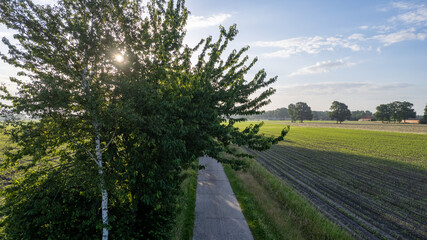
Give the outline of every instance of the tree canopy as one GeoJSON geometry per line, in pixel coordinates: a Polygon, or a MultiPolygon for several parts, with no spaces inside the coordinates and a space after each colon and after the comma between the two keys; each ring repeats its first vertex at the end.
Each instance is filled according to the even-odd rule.
{"type": "Polygon", "coordinates": [[[286,108],[278,108],[278,109],[267,111],[266,111],[263,113],[255,115],[248,116],[248,119],[261,119],[280,120],[284,120],[290,118],[288,111],[286,108]]]}
{"type": "Polygon", "coordinates": [[[390,103],[386,104],[382,104],[376,107],[377,112],[373,115],[377,118],[376,119],[384,122],[386,121],[388,122],[393,121],[399,123],[403,120],[404,121],[410,118],[415,118],[416,116],[416,112],[412,109],[413,105],[412,103],[404,101],[404,102],[395,101],[395,102],[390,103]]]}
{"type": "Polygon", "coordinates": [[[294,105],[295,104],[290,104],[288,107],[288,112],[291,117],[291,121],[294,122],[298,120],[302,123],[304,119],[305,120],[311,120],[313,119],[313,115],[310,107],[304,102],[298,102],[294,105]]]}
{"type": "Polygon", "coordinates": [[[331,118],[332,119],[336,119],[337,123],[341,123],[347,119],[348,119],[351,117],[351,113],[346,104],[336,101],[334,101],[331,106],[330,108],[331,112],[330,111],[329,115],[331,118]]]}
{"type": "Polygon", "coordinates": [[[277,77],[269,78],[262,69],[249,81],[245,76],[258,60],[243,56],[248,47],[233,51],[224,59],[224,52],[238,32],[235,25],[227,29],[220,27],[220,36],[216,41],[209,36],[194,47],[184,46],[183,41],[188,13],[182,0],[172,1],[153,0],[142,6],[140,1],[100,1],[60,0],[55,6],[35,4],[31,1],[5,0],[0,3],[0,23],[17,32],[13,37],[17,41],[16,45],[6,38],[1,39],[10,51],[1,54],[2,60],[22,70],[17,77],[10,80],[18,85],[18,95],[12,95],[3,86],[1,98],[13,104],[1,106],[15,114],[24,113],[37,121],[5,120],[3,128],[17,146],[6,151],[6,158],[1,164],[3,168],[18,168],[26,170],[19,179],[1,191],[6,200],[0,210],[2,237],[16,239],[60,239],[72,236],[79,239],[107,238],[134,239],[146,238],[157,239],[168,238],[176,206],[175,202],[182,176],[182,170],[193,166],[199,156],[207,154],[236,168],[244,166],[243,156],[228,150],[231,144],[244,145],[257,150],[265,150],[282,139],[290,128],[285,128],[279,137],[269,137],[257,134],[262,124],[252,125],[240,132],[233,124],[246,119],[238,117],[261,113],[260,108],[269,103],[269,97],[276,91],[271,88],[264,89],[256,98],[250,98],[251,94],[274,83],[277,77]],[[231,157],[223,159],[223,151],[230,153],[231,157]],[[191,61],[193,55],[198,55],[196,63],[191,61]]]}
{"type": "Polygon", "coordinates": [[[368,111],[370,110],[363,111],[365,110],[358,110],[354,111],[351,111],[351,116],[349,120],[357,121],[358,120],[364,117],[368,117],[373,116],[372,112],[368,111]]]}

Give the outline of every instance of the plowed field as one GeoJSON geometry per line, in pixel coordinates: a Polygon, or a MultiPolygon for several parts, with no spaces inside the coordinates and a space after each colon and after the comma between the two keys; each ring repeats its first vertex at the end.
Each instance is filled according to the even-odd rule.
{"type": "MultiPolygon", "coordinates": [[[[329,128],[310,128],[293,126],[285,141],[264,152],[255,152],[257,161],[268,170],[286,182],[313,204],[328,217],[340,225],[358,238],[365,239],[427,239],[427,134],[412,134],[329,128]]],[[[271,134],[278,133],[283,125],[271,123],[265,125],[264,132],[271,134]]]]}

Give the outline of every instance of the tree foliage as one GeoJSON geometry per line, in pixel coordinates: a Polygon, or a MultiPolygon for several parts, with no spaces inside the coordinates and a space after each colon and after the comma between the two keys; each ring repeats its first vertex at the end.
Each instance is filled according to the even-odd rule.
{"type": "Polygon", "coordinates": [[[288,107],[288,113],[291,119],[291,122],[296,122],[297,118],[297,112],[295,104],[289,104],[288,107]]]}
{"type": "Polygon", "coordinates": [[[236,27],[220,28],[220,37],[215,41],[209,36],[193,48],[184,45],[185,27],[188,14],[183,1],[152,0],[145,6],[138,1],[100,1],[60,0],[56,6],[39,6],[30,1],[6,0],[0,3],[0,22],[18,32],[14,36],[18,46],[3,37],[2,42],[9,48],[8,54],[1,54],[2,60],[22,70],[17,78],[10,79],[18,85],[19,93],[13,96],[3,86],[1,98],[13,103],[2,107],[16,114],[25,113],[38,121],[6,121],[4,130],[16,144],[17,148],[8,150],[1,167],[12,168],[18,166],[26,171],[21,178],[2,191],[6,201],[0,210],[2,237],[14,239],[60,239],[72,236],[78,239],[91,239],[110,236],[116,239],[167,239],[173,219],[182,170],[192,166],[197,157],[206,154],[239,169],[245,165],[241,155],[228,150],[231,144],[244,145],[257,150],[264,150],[283,139],[290,127],[283,129],[280,137],[269,137],[257,134],[262,124],[252,125],[241,131],[233,125],[245,119],[232,116],[244,116],[261,113],[259,109],[269,103],[269,98],[276,90],[269,88],[253,99],[249,96],[276,81],[276,77],[268,79],[264,70],[259,71],[251,81],[244,77],[258,59],[250,60],[244,54],[248,47],[232,51],[227,57],[223,56],[228,45],[238,33],[236,27]],[[114,62],[115,54],[123,55],[124,62],[114,62]],[[191,63],[191,57],[198,53],[197,62],[191,63]],[[224,150],[230,154],[231,158],[222,158],[224,150]]]}
{"type": "Polygon", "coordinates": [[[267,111],[266,111],[263,113],[255,115],[248,116],[248,119],[256,119],[260,120],[260,119],[279,120],[284,120],[290,118],[287,108],[278,108],[278,109],[267,111]]]}
{"type": "Polygon", "coordinates": [[[403,120],[404,121],[410,118],[415,118],[416,116],[416,112],[412,109],[413,105],[413,104],[405,101],[403,102],[396,101],[394,102],[377,106],[375,116],[377,120],[380,120],[384,122],[386,121],[388,122],[393,121],[399,123],[403,120]]]}
{"type": "Polygon", "coordinates": [[[372,112],[371,112],[368,110],[365,111],[361,110],[357,110],[355,111],[351,111],[351,116],[349,120],[357,121],[358,120],[364,117],[369,117],[373,116],[372,112]]]}
{"type": "Polygon", "coordinates": [[[427,103],[424,109],[424,115],[422,119],[420,121],[421,124],[427,124],[427,103]]]}
{"type": "Polygon", "coordinates": [[[310,107],[304,102],[298,102],[294,105],[295,104],[290,104],[288,107],[288,112],[291,117],[291,121],[294,122],[298,120],[302,123],[304,119],[305,120],[311,120],[313,119],[313,115],[310,107]]]}
{"type": "Polygon", "coordinates": [[[332,119],[336,119],[337,123],[341,123],[347,119],[348,119],[351,117],[351,113],[346,104],[336,101],[334,101],[331,106],[330,108],[331,112],[330,111],[329,115],[331,118],[332,119]]]}

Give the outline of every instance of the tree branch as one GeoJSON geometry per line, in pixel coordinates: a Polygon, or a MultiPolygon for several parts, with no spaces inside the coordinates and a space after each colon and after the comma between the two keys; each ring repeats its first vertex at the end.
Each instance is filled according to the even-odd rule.
{"type": "Polygon", "coordinates": [[[106,150],[113,140],[115,136],[115,132],[114,132],[110,140],[102,150],[101,148],[101,152],[104,152],[106,150]]]}
{"type": "Polygon", "coordinates": [[[70,141],[82,148],[87,152],[92,159],[93,160],[94,160],[97,165],[98,163],[98,162],[91,152],[83,145],[77,142],[72,139],[70,139],[70,141]]]}

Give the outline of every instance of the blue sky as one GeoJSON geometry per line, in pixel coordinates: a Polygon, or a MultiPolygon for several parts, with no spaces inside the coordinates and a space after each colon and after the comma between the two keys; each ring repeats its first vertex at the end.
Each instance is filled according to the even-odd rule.
{"type": "MultiPolygon", "coordinates": [[[[306,102],[314,110],[328,110],[333,100],[345,102],[351,110],[367,110],[374,111],[379,104],[395,101],[408,101],[413,103],[418,115],[422,115],[427,101],[427,1],[369,1],[365,0],[353,1],[338,0],[334,1],[291,1],[193,0],[187,0],[186,4],[191,13],[187,29],[186,43],[193,46],[203,37],[218,35],[218,25],[227,27],[236,23],[240,33],[229,47],[238,49],[249,44],[248,56],[260,58],[254,69],[265,68],[270,77],[278,75],[278,81],[272,86],[278,90],[266,110],[276,109],[300,101],[306,102]]],[[[8,76],[16,71],[5,64],[0,62],[0,82],[6,82],[8,76]]],[[[12,35],[6,28],[0,27],[0,37],[12,35]]],[[[38,0],[39,4],[53,1],[38,0]]],[[[0,51],[4,52],[5,48],[0,45],[0,51]]],[[[254,76],[255,70],[248,77],[254,76]]]]}
{"type": "Polygon", "coordinates": [[[297,1],[259,1],[187,0],[187,7],[192,12],[188,26],[187,42],[192,45],[202,36],[217,35],[218,25],[229,26],[236,22],[240,33],[231,47],[238,48],[247,45],[251,46],[248,56],[260,58],[255,68],[265,68],[270,76],[278,75],[278,80],[274,85],[277,91],[267,109],[286,107],[291,103],[304,101],[315,110],[328,110],[333,100],[337,100],[346,103],[351,110],[374,110],[380,104],[395,101],[408,101],[413,103],[418,115],[422,115],[427,101],[427,3],[423,1],[297,1]]]}

